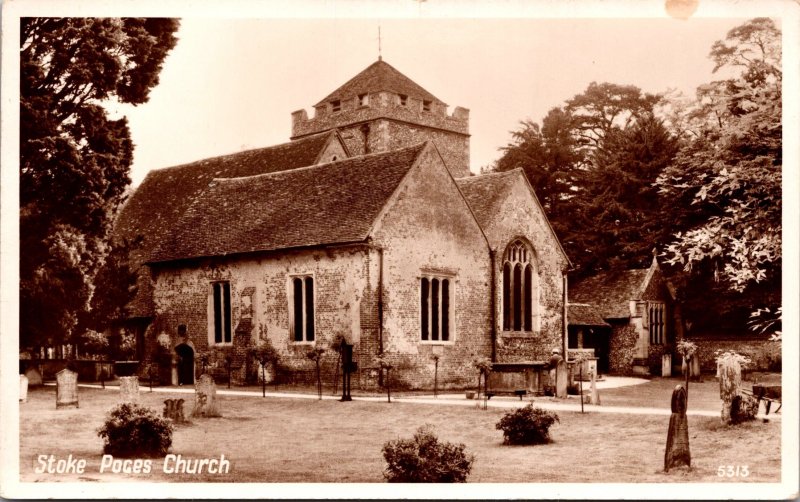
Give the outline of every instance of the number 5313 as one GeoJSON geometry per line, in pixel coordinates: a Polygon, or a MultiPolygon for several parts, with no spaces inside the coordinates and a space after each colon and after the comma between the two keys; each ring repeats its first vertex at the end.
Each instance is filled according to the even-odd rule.
{"type": "Polygon", "coordinates": [[[748,466],[746,465],[741,466],[737,465],[738,466],[727,465],[729,466],[719,466],[717,472],[718,477],[747,477],[749,474],[748,466]]]}

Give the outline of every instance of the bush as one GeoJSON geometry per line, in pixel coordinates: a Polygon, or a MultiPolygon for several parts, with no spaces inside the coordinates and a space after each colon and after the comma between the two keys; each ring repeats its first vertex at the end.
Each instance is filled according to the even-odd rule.
{"type": "Polygon", "coordinates": [[[738,424],[747,421],[754,420],[758,412],[759,405],[758,401],[754,397],[747,395],[738,395],[733,397],[731,404],[730,415],[732,424],[738,424]]]}
{"type": "Polygon", "coordinates": [[[162,456],[166,454],[172,443],[172,436],[173,428],[166,420],[158,416],[154,410],[134,404],[124,403],[112,409],[109,413],[103,427],[98,430],[98,436],[104,439],[104,453],[122,457],[145,456],[162,456]]]}
{"type": "Polygon", "coordinates": [[[508,412],[503,417],[496,425],[496,429],[504,431],[504,444],[524,445],[533,444],[544,444],[550,442],[549,429],[554,423],[559,421],[557,414],[538,408],[534,408],[531,403],[525,407],[508,412]]]}
{"type": "Polygon", "coordinates": [[[384,473],[385,478],[390,482],[425,482],[432,483],[455,482],[465,482],[471,470],[475,455],[465,453],[465,445],[439,441],[430,426],[424,426],[419,428],[412,439],[400,439],[389,441],[385,444],[382,451],[388,466],[384,473]]]}

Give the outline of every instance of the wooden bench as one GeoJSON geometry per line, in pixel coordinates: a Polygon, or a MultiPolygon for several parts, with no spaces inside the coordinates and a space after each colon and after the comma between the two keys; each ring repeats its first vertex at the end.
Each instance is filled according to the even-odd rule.
{"type": "Polygon", "coordinates": [[[496,395],[501,394],[505,394],[514,395],[518,396],[521,402],[523,396],[527,395],[528,391],[524,389],[490,389],[485,394],[488,399],[496,395]]]}
{"type": "Polygon", "coordinates": [[[755,397],[759,405],[762,400],[765,401],[765,415],[769,414],[772,403],[777,403],[778,407],[773,413],[779,413],[782,406],[782,394],[781,385],[772,385],[754,384],[752,391],[742,390],[743,393],[755,397]]]}

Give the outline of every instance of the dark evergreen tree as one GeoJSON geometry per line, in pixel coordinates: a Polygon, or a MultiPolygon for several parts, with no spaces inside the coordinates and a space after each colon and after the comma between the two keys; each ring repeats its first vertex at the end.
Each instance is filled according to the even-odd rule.
{"type": "Polygon", "coordinates": [[[176,43],[177,19],[64,18],[23,18],[20,32],[20,347],[26,347],[46,343],[64,343],[70,339],[80,318],[88,311],[94,288],[95,275],[111,249],[108,238],[111,221],[123,200],[129,177],[133,148],[126,118],[111,119],[104,106],[113,100],[136,105],[147,101],[150,90],[156,85],[165,58],[176,43]]]}

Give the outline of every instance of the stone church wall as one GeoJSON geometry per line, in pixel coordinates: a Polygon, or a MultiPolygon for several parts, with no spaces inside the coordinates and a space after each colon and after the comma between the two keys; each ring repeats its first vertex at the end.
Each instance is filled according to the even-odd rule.
{"type": "Polygon", "coordinates": [[[432,388],[434,376],[434,355],[439,354],[438,373],[439,385],[443,387],[463,387],[474,384],[475,371],[472,364],[476,358],[489,357],[491,353],[489,282],[490,278],[488,245],[462,197],[434,149],[429,149],[423,155],[419,165],[410,172],[401,190],[390,203],[385,214],[376,225],[373,243],[384,248],[384,351],[394,365],[392,385],[409,388],[432,388]],[[450,278],[453,290],[454,323],[450,342],[435,344],[421,341],[420,287],[422,275],[450,278]]]}
{"type": "MultiPolygon", "coordinates": [[[[243,383],[248,363],[247,348],[268,339],[281,355],[279,381],[314,381],[314,365],[305,354],[314,347],[326,348],[322,366],[326,373],[336,372],[336,354],[330,347],[340,335],[346,337],[359,348],[361,340],[374,340],[376,333],[375,312],[369,280],[367,248],[362,248],[276,253],[249,258],[206,259],[192,267],[161,267],[156,275],[155,300],[157,315],[148,338],[148,344],[152,347],[157,336],[168,336],[173,346],[179,343],[178,326],[186,325],[186,341],[191,341],[197,355],[213,346],[213,331],[212,282],[229,281],[231,289],[231,309],[233,345],[236,349],[238,370],[233,377],[235,383],[243,383]],[[314,278],[315,316],[315,343],[300,343],[290,340],[289,313],[291,295],[290,282],[294,275],[309,275],[314,278]],[[243,291],[252,299],[250,335],[234,331],[247,316],[244,311],[243,291]]],[[[196,363],[196,376],[200,375],[200,365],[196,363]]]]}
{"type": "Polygon", "coordinates": [[[519,179],[513,182],[502,205],[504,211],[495,218],[485,231],[492,246],[496,251],[496,299],[497,360],[501,362],[548,359],[553,348],[562,348],[563,326],[563,272],[567,263],[550,229],[546,218],[531,197],[529,189],[520,175],[519,179]],[[502,276],[503,258],[506,247],[517,237],[522,237],[530,243],[533,248],[538,271],[540,292],[538,329],[531,332],[502,332],[502,276]]]}

